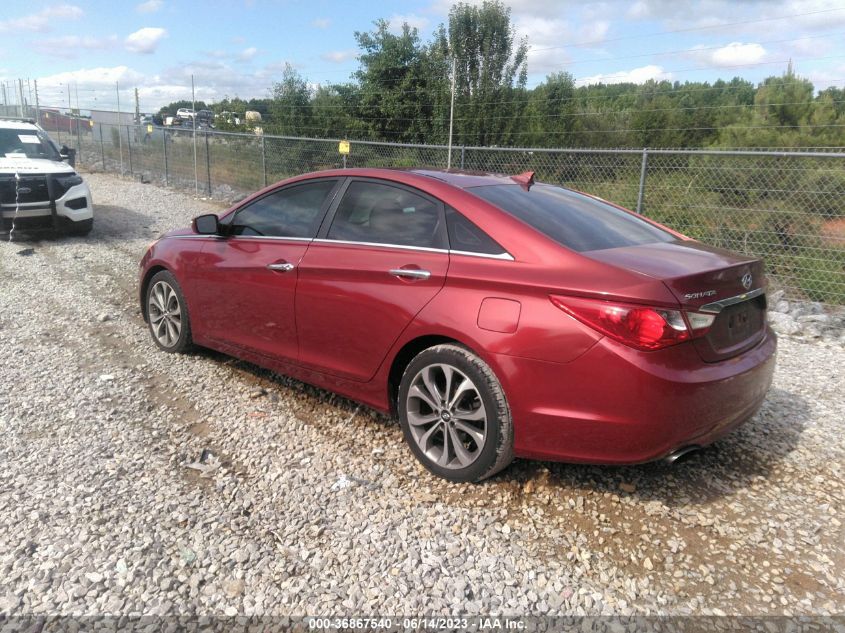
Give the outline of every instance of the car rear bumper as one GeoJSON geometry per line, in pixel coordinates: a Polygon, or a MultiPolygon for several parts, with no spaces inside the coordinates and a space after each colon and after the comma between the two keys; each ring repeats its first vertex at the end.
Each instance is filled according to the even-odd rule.
{"type": "Polygon", "coordinates": [[[640,352],[605,338],[571,363],[559,364],[498,355],[496,361],[503,375],[514,420],[515,452],[520,457],[561,461],[612,464],[627,464],[654,461],[686,446],[705,446],[726,434],[753,416],[762,403],[773,378],[776,350],[776,337],[767,326],[765,336],[755,347],[736,357],[716,363],[703,363],[692,344],[683,344],[655,352],[640,352]]]}

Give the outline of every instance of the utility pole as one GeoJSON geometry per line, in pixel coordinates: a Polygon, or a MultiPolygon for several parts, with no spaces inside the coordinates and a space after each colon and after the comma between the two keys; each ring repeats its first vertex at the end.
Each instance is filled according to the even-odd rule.
{"type": "Polygon", "coordinates": [[[453,128],[455,96],[456,76],[456,59],[453,55],[452,64],[451,91],[450,122],[449,123],[448,151],[447,162],[447,170],[451,168],[451,156],[452,150],[453,128]]]}
{"type": "MultiPolygon", "coordinates": [[[[36,112],[36,119],[39,125],[41,124],[40,109],[37,80],[33,80],[36,112]]],[[[5,103],[5,88],[4,90],[4,105],[5,103]]]]}
{"type": "Polygon", "coordinates": [[[77,144],[77,160],[82,161],[82,148],[80,126],[80,121],[81,113],[79,104],[78,83],[76,80],[74,83],[76,106],[76,122],[77,144]]]}
{"type": "Polygon", "coordinates": [[[197,159],[196,121],[195,90],[193,73],[191,76],[192,90],[192,109],[194,114],[193,119],[193,146],[194,160],[195,182],[195,195],[198,196],[198,182],[197,159]]]}
{"type": "Polygon", "coordinates": [[[25,116],[24,111],[24,98],[22,80],[18,79],[19,103],[19,115],[22,119],[25,116]]]}
{"type": "Polygon", "coordinates": [[[5,80],[2,84],[3,105],[4,107],[4,115],[7,115],[7,112],[5,110],[8,104],[7,102],[6,85],[5,80]]]}
{"type": "Polygon", "coordinates": [[[120,172],[122,176],[124,169],[123,166],[122,136],[121,124],[121,120],[119,86],[119,82],[116,81],[117,108],[118,110],[117,114],[118,124],[119,140],[120,162],[120,172]]]}
{"type": "Polygon", "coordinates": [[[134,90],[135,108],[135,118],[136,124],[141,122],[140,121],[139,96],[137,86],[134,90]]]}

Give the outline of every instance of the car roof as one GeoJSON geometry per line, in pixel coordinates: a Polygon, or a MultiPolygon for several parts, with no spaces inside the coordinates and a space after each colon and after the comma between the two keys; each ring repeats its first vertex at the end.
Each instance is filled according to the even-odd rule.
{"type": "Polygon", "coordinates": [[[421,178],[435,180],[459,189],[465,189],[487,185],[519,185],[510,175],[495,174],[462,170],[450,170],[430,168],[379,168],[373,167],[353,168],[347,169],[333,169],[308,173],[295,177],[294,180],[328,176],[335,176],[385,178],[389,180],[396,180],[398,175],[403,181],[409,176],[414,180],[421,178]],[[401,178],[403,174],[406,178],[401,178]]]}
{"type": "Polygon", "coordinates": [[[458,170],[422,169],[408,169],[409,172],[443,181],[449,184],[463,189],[480,186],[489,185],[512,185],[517,184],[509,175],[495,174],[478,171],[458,170]]]}
{"type": "Polygon", "coordinates": [[[7,119],[0,117],[0,127],[8,129],[15,129],[24,130],[37,131],[38,127],[33,123],[26,121],[7,119]]]}

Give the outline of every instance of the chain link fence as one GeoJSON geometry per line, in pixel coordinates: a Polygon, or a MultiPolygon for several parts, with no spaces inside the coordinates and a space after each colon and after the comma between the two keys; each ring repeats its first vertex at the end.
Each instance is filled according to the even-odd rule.
{"type": "MultiPolygon", "coordinates": [[[[582,190],[635,210],[692,237],[714,245],[762,257],[774,286],[785,291],[786,298],[816,301],[832,305],[845,305],[845,152],[606,149],[547,149],[452,147],[452,168],[511,174],[534,170],[539,180],[582,190]]],[[[338,139],[313,139],[138,125],[106,124],[72,116],[47,129],[57,142],[77,149],[77,162],[87,168],[119,173],[163,185],[193,190],[204,196],[232,200],[272,183],[298,173],[340,167],[445,167],[450,158],[447,146],[352,141],[348,157],[338,154],[338,139]]]]}

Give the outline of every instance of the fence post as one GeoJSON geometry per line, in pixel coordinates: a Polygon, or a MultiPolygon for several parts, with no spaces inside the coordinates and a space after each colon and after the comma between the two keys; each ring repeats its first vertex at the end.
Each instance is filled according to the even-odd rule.
{"type": "Polygon", "coordinates": [[[131,128],[127,124],[127,138],[128,156],[129,170],[130,176],[133,176],[132,149],[131,138],[130,140],[131,132],[131,128]]]}
{"type": "Polygon", "coordinates": [[[210,166],[210,155],[209,136],[209,132],[207,129],[205,132],[205,140],[206,160],[207,182],[208,194],[210,198],[212,194],[212,188],[210,166]]]}
{"type": "Polygon", "coordinates": [[[465,155],[466,147],[462,145],[461,150],[460,167],[462,171],[465,167],[465,155]]]}
{"type": "Polygon", "coordinates": [[[266,157],[265,137],[262,133],[261,139],[262,161],[262,177],[263,187],[267,187],[267,178],[266,157]]]}
{"type": "Polygon", "coordinates": [[[167,135],[167,130],[164,128],[162,129],[164,164],[164,176],[165,186],[169,186],[168,169],[168,165],[167,142],[168,142],[167,135]]]}
{"type": "Polygon", "coordinates": [[[105,159],[104,147],[103,134],[103,123],[98,124],[100,140],[101,150],[102,166],[104,171],[106,170],[105,159]]]}
{"type": "Polygon", "coordinates": [[[647,172],[648,154],[648,149],[643,147],[641,167],[636,211],[638,214],[642,214],[645,185],[647,172]]]}
{"type": "Polygon", "coordinates": [[[83,160],[82,151],[81,136],[79,123],[80,123],[79,117],[79,113],[77,110],[76,123],[77,149],[77,156],[80,163],[84,162],[83,160]]]}

